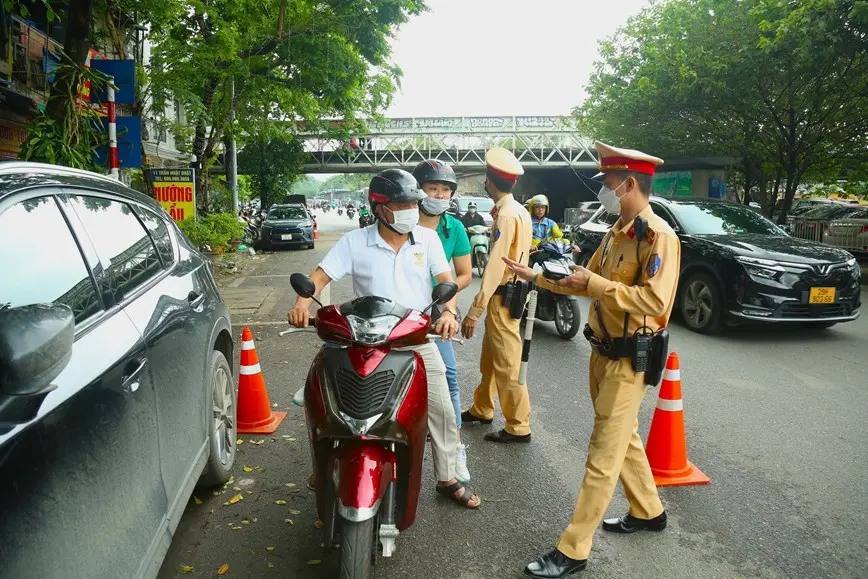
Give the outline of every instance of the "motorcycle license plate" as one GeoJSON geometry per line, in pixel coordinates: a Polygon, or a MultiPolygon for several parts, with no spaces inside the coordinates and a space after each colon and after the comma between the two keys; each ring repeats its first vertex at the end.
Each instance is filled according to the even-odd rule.
{"type": "Polygon", "coordinates": [[[294,237],[294,235],[292,234],[282,234],[280,239],[285,241],[288,240],[292,240],[294,237]]]}
{"type": "Polygon", "coordinates": [[[831,304],[835,302],[836,287],[819,287],[810,289],[809,300],[809,304],[831,304]]]}

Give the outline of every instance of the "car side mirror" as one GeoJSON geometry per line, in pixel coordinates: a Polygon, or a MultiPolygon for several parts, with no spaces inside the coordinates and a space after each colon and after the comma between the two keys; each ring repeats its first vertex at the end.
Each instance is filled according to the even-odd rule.
{"type": "Polygon", "coordinates": [[[52,382],[63,370],[71,358],[74,339],[74,315],[71,308],[62,304],[34,304],[12,308],[0,309],[0,426],[8,426],[28,422],[34,418],[47,395],[57,387],[52,382]]]}

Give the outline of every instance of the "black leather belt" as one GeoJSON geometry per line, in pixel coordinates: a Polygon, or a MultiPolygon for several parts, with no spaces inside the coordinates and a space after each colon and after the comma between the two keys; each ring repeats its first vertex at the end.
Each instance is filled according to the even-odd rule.
{"type": "Polygon", "coordinates": [[[635,351],[635,341],[631,338],[618,338],[602,339],[594,335],[593,331],[587,323],[583,331],[584,336],[589,342],[594,352],[598,354],[612,359],[631,358],[635,351]]]}

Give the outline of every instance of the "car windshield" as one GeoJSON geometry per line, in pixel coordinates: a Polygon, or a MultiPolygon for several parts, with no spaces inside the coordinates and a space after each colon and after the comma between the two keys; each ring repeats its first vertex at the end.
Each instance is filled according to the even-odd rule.
{"type": "Polygon", "coordinates": [[[307,213],[302,207],[275,207],[270,210],[266,219],[273,220],[282,220],[303,219],[307,219],[307,213]]]}
{"type": "Polygon", "coordinates": [[[489,199],[479,198],[458,198],[459,211],[462,213],[466,212],[470,202],[475,202],[477,206],[477,211],[482,212],[489,213],[494,206],[494,201],[489,199]]]}
{"type": "Polygon", "coordinates": [[[786,235],[783,231],[771,221],[747,207],[731,203],[683,203],[673,204],[687,232],[693,234],[719,234],[724,235],[747,234],[786,235]]]}

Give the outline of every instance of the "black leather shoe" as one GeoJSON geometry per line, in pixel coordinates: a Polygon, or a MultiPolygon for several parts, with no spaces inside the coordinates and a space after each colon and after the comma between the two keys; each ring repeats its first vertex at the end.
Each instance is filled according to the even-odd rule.
{"type": "Polygon", "coordinates": [[[548,552],[527,565],[524,570],[525,574],[538,579],[558,579],[584,569],[587,564],[587,559],[583,560],[575,560],[568,557],[556,549],[548,552]]]}
{"type": "Polygon", "coordinates": [[[636,532],[640,530],[661,531],[665,529],[667,525],[667,516],[665,510],[661,515],[649,520],[636,518],[628,514],[615,518],[605,519],[603,522],[603,529],[607,531],[626,534],[636,532]]]}
{"type": "Polygon", "coordinates": [[[461,417],[462,423],[473,423],[477,422],[483,424],[490,424],[493,422],[493,418],[491,419],[486,419],[480,418],[472,414],[469,409],[461,413],[461,417]]]}
{"type": "Polygon", "coordinates": [[[531,439],[531,434],[523,435],[516,435],[509,433],[504,429],[494,433],[485,434],[484,439],[488,441],[503,443],[529,443],[531,439]]]}

